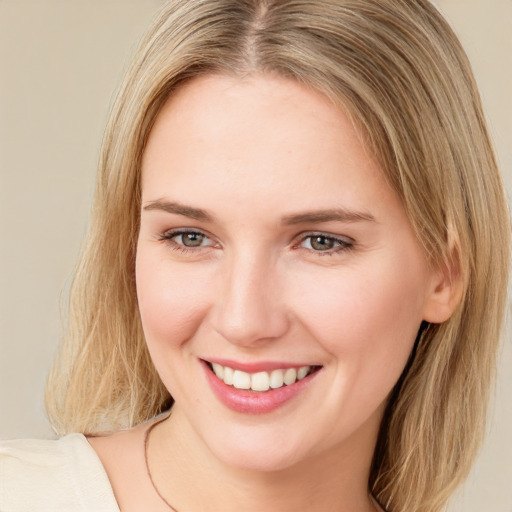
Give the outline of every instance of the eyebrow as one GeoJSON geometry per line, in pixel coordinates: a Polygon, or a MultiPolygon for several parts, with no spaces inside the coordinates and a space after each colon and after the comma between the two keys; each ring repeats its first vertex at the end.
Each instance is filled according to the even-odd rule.
{"type": "Polygon", "coordinates": [[[363,221],[372,222],[376,222],[375,216],[367,212],[362,212],[352,211],[341,208],[334,208],[336,209],[317,210],[294,214],[286,215],[281,222],[286,225],[293,225],[305,223],[321,223],[335,221],[350,223],[363,221]]]}
{"type": "Polygon", "coordinates": [[[182,203],[168,201],[159,199],[160,200],[151,201],[142,208],[147,211],[158,210],[180,215],[197,220],[207,222],[214,222],[214,216],[205,210],[181,204],[182,203]]]}
{"type": "MultiPolygon", "coordinates": [[[[282,224],[287,225],[293,225],[307,223],[321,223],[333,221],[344,222],[348,223],[364,221],[371,222],[376,222],[375,217],[371,213],[352,211],[341,208],[316,210],[287,215],[282,218],[282,224]]],[[[197,220],[212,223],[215,219],[214,215],[206,210],[174,202],[159,199],[148,203],[142,208],[147,211],[157,210],[180,215],[197,220]]]]}

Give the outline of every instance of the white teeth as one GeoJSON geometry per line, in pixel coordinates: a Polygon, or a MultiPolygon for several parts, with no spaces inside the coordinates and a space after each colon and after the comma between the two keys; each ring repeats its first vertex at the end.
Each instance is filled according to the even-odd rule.
{"type": "Polygon", "coordinates": [[[242,390],[249,390],[260,392],[264,392],[270,389],[276,389],[286,385],[294,384],[296,381],[304,379],[311,371],[312,366],[303,366],[298,368],[278,369],[268,372],[264,371],[251,374],[240,370],[235,370],[229,367],[221,365],[217,363],[212,363],[212,368],[216,376],[226,384],[242,390]]]}
{"type": "Polygon", "coordinates": [[[270,387],[274,389],[282,387],[284,383],[284,371],[282,370],[275,370],[271,372],[270,377],[270,387]]]}
{"type": "Polygon", "coordinates": [[[216,363],[212,363],[212,365],[214,372],[219,379],[223,380],[224,378],[224,367],[216,363]]]}
{"type": "Polygon", "coordinates": [[[297,372],[294,368],[290,368],[285,371],[284,376],[284,382],[286,385],[290,385],[294,383],[296,381],[297,377],[297,372]]]}
{"type": "Polygon", "coordinates": [[[239,370],[235,370],[233,376],[233,386],[238,389],[242,389],[247,390],[251,388],[251,376],[247,373],[239,370]]]}
{"type": "Polygon", "coordinates": [[[254,391],[267,391],[270,386],[270,378],[268,372],[259,372],[251,375],[251,389],[254,391]]]}
{"type": "Polygon", "coordinates": [[[310,369],[310,367],[308,366],[303,366],[302,368],[301,366],[297,372],[297,380],[301,380],[306,377],[310,369]]]}
{"type": "Polygon", "coordinates": [[[232,368],[228,367],[224,367],[224,373],[223,380],[225,384],[229,385],[233,385],[233,379],[234,371],[232,368]]]}

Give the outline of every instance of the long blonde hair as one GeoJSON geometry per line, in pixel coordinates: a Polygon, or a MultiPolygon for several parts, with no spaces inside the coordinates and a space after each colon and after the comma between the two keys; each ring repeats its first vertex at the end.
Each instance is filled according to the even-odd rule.
{"type": "Polygon", "coordinates": [[[59,434],[75,431],[89,433],[136,424],[171,406],[172,400],[153,367],[146,348],[138,312],[134,276],[135,251],[140,211],[140,163],[148,135],[159,109],[180,83],[199,75],[213,72],[241,76],[254,72],[274,73],[297,80],[345,107],[406,207],[409,218],[432,263],[454,266],[463,278],[464,292],[460,306],[448,321],[439,325],[423,324],[412,356],[388,403],[375,453],[368,488],[389,512],[436,512],[442,508],[452,491],[467,475],[483,436],[489,389],[492,381],[506,295],[509,257],[508,212],[475,81],[464,52],[451,29],[428,0],[173,0],[165,5],[144,38],[121,87],[110,116],[102,150],[91,226],[72,288],[67,331],[59,357],[51,373],[47,390],[47,411],[59,434]]]}

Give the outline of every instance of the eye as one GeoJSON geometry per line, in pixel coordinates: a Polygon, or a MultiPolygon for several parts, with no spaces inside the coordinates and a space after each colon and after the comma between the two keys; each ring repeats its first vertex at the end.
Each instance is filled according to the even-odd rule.
{"type": "Polygon", "coordinates": [[[172,230],[163,234],[160,238],[161,240],[168,241],[173,249],[185,251],[203,247],[211,247],[216,245],[216,243],[202,232],[191,230],[172,230]]]}
{"type": "Polygon", "coordinates": [[[199,247],[208,244],[204,243],[208,240],[206,236],[201,233],[193,232],[187,232],[172,236],[174,241],[179,244],[188,247],[199,247]]]}
{"type": "Polygon", "coordinates": [[[313,233],[305,235],[299,244],[300,247],[316,252],[330,254],[353,248],[353,241],[350,239],[338,237],[321,233],[313,233]]]}

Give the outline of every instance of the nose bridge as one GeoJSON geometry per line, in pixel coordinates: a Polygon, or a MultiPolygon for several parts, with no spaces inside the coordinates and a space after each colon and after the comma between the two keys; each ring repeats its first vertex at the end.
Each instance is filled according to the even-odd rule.
{"type": "Polygon", "coordinates": [[[288,324],[286,311],[280,295],[279,282],[276,262],[262,250],[252,250],[247,247],[233,253],[226,259],[222,277],[221,295],[217,300],[216,329],[225,339],[232,343],[245,346],[250,346],[280,337],[286,332],[288,324]]]}

